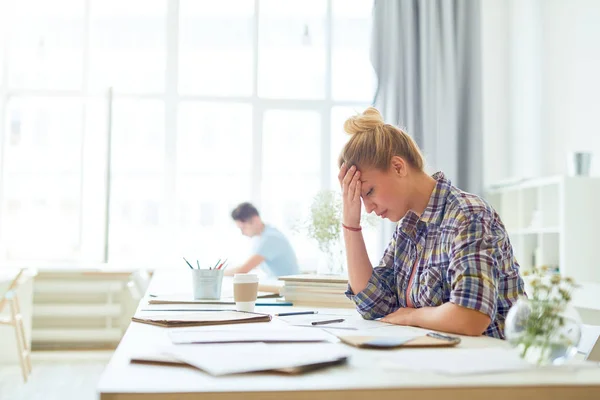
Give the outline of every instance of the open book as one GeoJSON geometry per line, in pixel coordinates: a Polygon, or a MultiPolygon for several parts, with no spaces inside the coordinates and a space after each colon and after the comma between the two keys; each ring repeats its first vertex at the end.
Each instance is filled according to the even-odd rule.
{"type": "Polygon", "coordinates": [[[137,315],[132,318],[132,321],[154,325],[165,327],[179,327],[196,326],[217,325],[262,322],[267,322],[271,321],[271,316],[267,314],[262,314],[245,312],[231,311],[210,311],[206,312],[190,312],[182,314],[175,314],[167,313],[159,315],[137,315]]]}

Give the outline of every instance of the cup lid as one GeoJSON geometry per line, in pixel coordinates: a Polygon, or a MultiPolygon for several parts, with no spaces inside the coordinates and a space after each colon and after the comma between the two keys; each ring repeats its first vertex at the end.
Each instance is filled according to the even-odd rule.
{"type": "Polygon", "coordinates": [[[240,283],[255,283],[259,281],[258,276],[259,275],[253,274],[245,274],[241,273],[243,274],[235,274],[233,280],[235,284],[235,282],[240,283]]]}

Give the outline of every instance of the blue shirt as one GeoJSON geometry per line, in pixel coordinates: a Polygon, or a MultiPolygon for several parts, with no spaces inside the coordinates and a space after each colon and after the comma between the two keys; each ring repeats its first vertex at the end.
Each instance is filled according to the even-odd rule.
{"type": "Polygon", "coordinates": [[[284,235],[277,229],[266,224],[263,232],[254,241],[254,253],[262,256],[265,260],[263,264],[264,268],[269,275],[276,277],[296,274],[300,273],[295,253],[290,243],[284,235]]]}

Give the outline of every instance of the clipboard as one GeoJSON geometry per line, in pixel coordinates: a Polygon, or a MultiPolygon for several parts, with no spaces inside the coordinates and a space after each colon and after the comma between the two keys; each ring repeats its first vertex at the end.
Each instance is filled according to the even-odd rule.
{"type": "Polygon", "coordinates": [[[362,348],[377,349],[414,348],[418,348],[433,347],[437,348],[444,347],[453,347],[458,345],[461,341],[460,337],[449,336],[435,332],[431,332],[425,335],[415,337],[408,336],[404,337],[382,336],[370,336],[348,335],[335,335],[344,343],[356,347],[362,348]]]}

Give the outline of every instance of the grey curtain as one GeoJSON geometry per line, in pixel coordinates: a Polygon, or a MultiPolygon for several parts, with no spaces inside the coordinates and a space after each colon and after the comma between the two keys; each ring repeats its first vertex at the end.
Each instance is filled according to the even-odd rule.
{"type": "Polygon", "coordinates": [[[427,161],[428,171],[441,170],[461,189],[475,193],[482,193],[482,151],[480,61],[480,0],[374,0],[372,62],[379,83],[373,105],[380,109],[386,121],[404,128],[416,141],[424,153],[427,161]]]}

